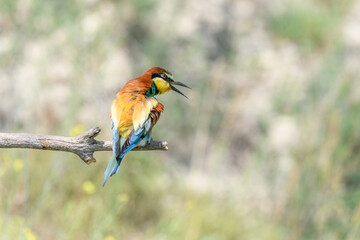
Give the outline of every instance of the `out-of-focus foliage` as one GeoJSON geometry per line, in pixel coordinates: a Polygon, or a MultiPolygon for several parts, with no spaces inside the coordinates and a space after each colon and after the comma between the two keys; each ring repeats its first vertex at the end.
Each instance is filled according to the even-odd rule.
{"type": "Polygon", "coordinates": [[[110,139],[109,109],[112,100],[125,82],[153,66],[161,66],[172,72],[176,79],[191,86],[193,90],[186,92],[190,100],[172,92],[157,98],[167,106],[153,132],[154,138],[169,141],[169,152],[131,152],[125,158],[118,174],[111,178],[106,187],[102,188],[103,174],[111,153],[96,153],[97,163],[87,166],[70,153],[23,150],[0,150],[0,239],[107,239],[217,239],[360,239],[360,211],[360,78],[360,5],[359,1],[313,0],[298,1],[286,0],[269,1],[259,0],[204,0],[200,1],[160,0],[113,1],[107,0],[47,1],[33,0],[1,0],[0,5],[0,131],[25,132],[74,136],[91,127],[100,126],[103,132],[98,139],[110,139]]]}
{"type": "Polygon", "coordinates": [[[347,0],[343,1],[296,1],[282,2],[283,6],[273,8],[269,15],[270,28],[278,36],[289,39],[297,43],[301,46],[306,47],[310,50],[318,48],[331,47],[339,40],[341,28],[339,25],[342,23],[342,17],[347,10],[351,1],[347,0]]]}

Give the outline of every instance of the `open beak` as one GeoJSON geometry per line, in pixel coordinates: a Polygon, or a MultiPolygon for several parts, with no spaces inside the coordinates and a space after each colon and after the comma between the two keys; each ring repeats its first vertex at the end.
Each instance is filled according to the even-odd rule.
{"type": "Polygon", "coordinates": [[[176,92],[182,95],[187,98],[189,98],[185,95],[179,90],[172,85],[177,85],[191,89],[192,88],[180,82],[175,81],[171,81],[170,84],[171,89],[176,92]]]}

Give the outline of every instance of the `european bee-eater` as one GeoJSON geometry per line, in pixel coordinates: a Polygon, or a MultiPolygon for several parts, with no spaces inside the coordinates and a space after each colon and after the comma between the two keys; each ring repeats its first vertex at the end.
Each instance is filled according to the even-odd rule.
{"type": "Polygon", "coordinates": [[[187,85],[173,80],[173,75],[164,69],[159,67],[153,67],[148,70],[142,75],[127,82],[123,88],[117,94],[116,99],[112,102],[111,109],[111,126],[113,134],[113,155],[107,166],[103,186],[105,185],[109,177],[118,172],[121,161],[126,154],[141,142],[146,144],[150,142],[152,129],[158,120],[162,111],[164,111],[164,105],[158,102],[154,95],[162,94],[171,90],[175,91],[186,97],[181,91],[173,86],[177,85],[189,88],[187,85]]]}

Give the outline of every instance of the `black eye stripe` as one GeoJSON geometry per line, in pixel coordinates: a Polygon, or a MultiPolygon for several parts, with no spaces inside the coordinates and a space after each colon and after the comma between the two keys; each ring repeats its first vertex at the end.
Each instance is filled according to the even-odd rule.
{"type": "Polygon", "coordinates": [[[152,76],[152,78],[157,78],[155,77],[161,78],[165,80],[169,80],[172,78],[170,78],[164,73],[153,73],[152,76]]]}
{"type": "Polygon", "coordinates": [[[157,77],[161,78],[160,74],[158,73],[153,73],[152,76],[152,78],[156,78],[157,77]]]}

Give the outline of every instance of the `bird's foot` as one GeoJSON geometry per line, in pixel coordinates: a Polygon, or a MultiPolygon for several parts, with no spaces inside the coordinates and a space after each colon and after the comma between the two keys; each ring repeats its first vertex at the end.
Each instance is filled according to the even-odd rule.
{"type": "Polygon", "coordinates": [[[152,140],[152,138],[144,138],[146,139],[142,139],[137,145],[138,146],[145,147],[143,146],[149,145],[152,140]]]}

